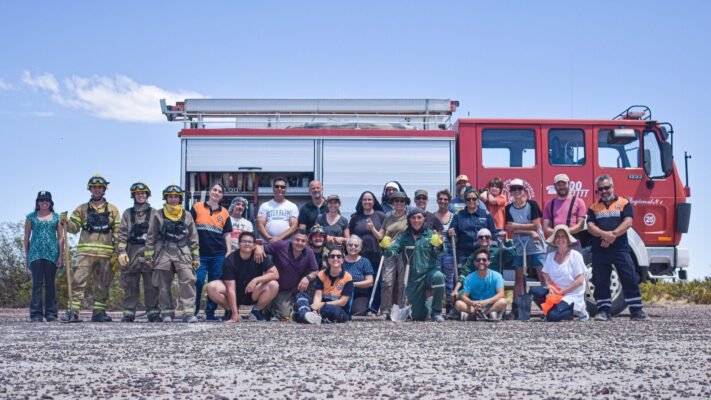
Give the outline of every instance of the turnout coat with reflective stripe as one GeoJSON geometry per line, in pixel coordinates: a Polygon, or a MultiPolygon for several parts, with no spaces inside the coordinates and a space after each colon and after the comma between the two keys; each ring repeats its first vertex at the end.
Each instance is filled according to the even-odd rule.
{"type": "Polygon", "coordinates": [[[98,208],[88,203],[85,203],[76,208],[69,218],[66,224],[66,228],[68,232],[73,234],[81,232],[77,249],[77,255],[83,255],[110,258],[114,252],[117,252],[119,226],[121,217],[118,209],[112,204],[105,202],[104,205],[98,208]],[[89,207],[92,207],[94,212],[99,213],[109,212],[109,223],[110,231],[107,233],[91,233],[86,229],[88,218],[89,207]]]}

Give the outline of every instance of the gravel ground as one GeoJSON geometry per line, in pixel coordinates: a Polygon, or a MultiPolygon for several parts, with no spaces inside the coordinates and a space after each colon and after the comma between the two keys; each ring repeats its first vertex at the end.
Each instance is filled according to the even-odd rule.
{"type": "Polygon", "coordinates": [[[551,324],[538,321],[487,323],[483,322],[407,323],[399,324],[382,321],[358,321],[340,325],[307,326],[284,322],[228,324],[217,323],[169,324],[134,323],[30,324],[22,311],[0,310],[0,398],[300,398],[463,398],[711,398],[711,306],[655,305],[645,308],[653,320],[634,323],[622,315],[613,322],[570,322],[551,324]]]}

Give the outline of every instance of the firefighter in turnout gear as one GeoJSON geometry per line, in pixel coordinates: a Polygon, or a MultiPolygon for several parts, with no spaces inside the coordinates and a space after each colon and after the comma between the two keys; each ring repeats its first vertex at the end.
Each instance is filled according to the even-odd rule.
{"type": "Polygon", "coordinates": [[[124,293],[122,305],[124,309],[122,322],[134,322],[136,310],[139,299],[141,278],[143,278],[144,298],[146,312],[149,322],[161,322],[160,311],[158,307],[158,289],[153,285],[152,270],[145,261],[144,250],[150,219],[157,211],[151,207],[147,200],[151,193],[150,189],[144,182],[136,182],[130,187],[131,197],[134,201],[134,205],[123,213],[119,228],[118,255],[119,266],[121,270],[120,283],[124,293]]]}
{"type": "Polygon", "coordinates": [[[118,209],[113,205],[107,202],[104,195],[109,183],[101,176],[97,174],[92,177],[87,184],[87,188],[91,193],[90,201],[77,207],[68,219],[66,211],[61,214],[60,219],[66,228],[67,232],[74,234],[81,231],[77,251],[76,263],[72,281],[72,296],[70,309],[62,319],[63,322],[80,322],[79,313],[81,304],[84,298],[86,286],[90,276],[93,276],[94,293],[92,322],[110,322],[111,318],[106,313],[107,302],[117,260],[118,229],[120,221],[120,215],[118,209]]]}
{"type": "Polygon", "coordinates": [[[162,209],[152,215],[150,221],[144,250],[145,260],[153,266],[153,284],[159,288],[159,303],[163,322],[172,322],[175,317],[175,312],[171,286],[175,273],[179,277],[179,295],[178,304],[182,311],[182,321],[191,323],[199,321],[194,314],[196,291],[195,287],[196,277],[195,270],[200,266],[198,234],[195,223],[190,213],[182,209],[183,191],[178,185],[170,185],[162,192],[165,203],[162,209]]]}

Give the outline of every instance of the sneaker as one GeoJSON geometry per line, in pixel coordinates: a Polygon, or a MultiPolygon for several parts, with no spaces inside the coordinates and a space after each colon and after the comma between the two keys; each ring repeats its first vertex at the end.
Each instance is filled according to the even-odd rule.
{"type": "Polygon", "coordinates": [[[159,314],[153,314],[148,316],[148,322],[155,323],[163,322],[159,314]]]}
{"type": "Polygon", "coordinates": [[[304,319],[310,324],[321,324],[322,320],[321,316],[315,313],[310,311],[311,312],[307,312],[304,316],[304,319]]]}
{"type": "Polygon", "coordinates": [[[612,317],[609,311],[605,310],[601,310],[603,311],[600,311],[596,314],[595,319],[597,321],[612,321],[612,317]]]}
{"type": "Polygon", "coordinates": [[[644,312],[642,308],[630,308],[630,319],[634,321],[644,321],[649,320],[649,319],[648,315],[644,312]]]}
{"type": "Polygon", "coordinates": [[[130,323],[134,322],[134,316],[132,315],[124,315],[121,321],[123,323],[130,323]]]}
{"type": "Polygon", "coordinates": [[[470,316],[469,313],[465,312],[460,312],[460,317],[458,318],[462,321],[468,321],[470,316]]]}
{"type": "Polygon", "coordinates": [[[444,322],[445,320],[441,312],[432,312],[432,313],[431,317],[433,322],[444,322]]]}
{"type": "Polygon", "coordinates": [[[57,317],[53,315],[49,316],[48,316],[44,319],[46,319],[46,322],[53,322],[57,321],[57,317]]]}
{"type": "Polygon", "coordinates": [[[173,317],[169,315],[166,315],[162,317],[162,322],[165,323],[169,323],[173,322],[173,317]]]}
{"type": "Polygon", "coordinates": [[[31,319],[31,323],[39,323],[43,322],[43,318],[41,317],[32,317],[31,319]]]}
{"type": "Polygon", "coordinates": [[[185,323],[196,323],[198,322],[198,318],[194,315],[192,314],[188,314],[184,316],[183,315],[182,321],[185,323]]]}
{"type": "Polygon", "coordinates": [[[292,312],[290,316],[290,321],[295,323],[298,322],[298,318],[299,314],[296,312],[292,312]]]}
{"type": "Polygon", "coordinates": [[[219,319],[213,314],[206,314],[205,316],[205,320],[208,321],[218,321],[219,319]]]}
{"type": "Polygon", "coordinates": [[[266,321],[266,319],[261,310],[256,310],[258,309],[254,308],[251,311],[251,315],[258,321],[266,321]]]}
{"type": "Polygon", "coordinates": [[[94,322],[102,322],[100,323],[107,322],[112,322],[112,318],[108,316],[105,311],[98,311],[100,312],[95,312],[92,316],[91,321],[94,322]]]}
{"type": "Polygon", "coordinates": [[[225,312],[222,318],[222,322],[230,320],[232,317],[232,310],[225,310],[225,312]]]}
{"type": "Polygon", "coordinates": [[[61,321],[65,323],[75,323],[82,322],[77,312],[73,310],[69,310],[61,319],[61,321]]]}
{"type": "Polygon", "coordinates": [[[488,321],[500,321],[501,319],[501,317],[498,312],[494,311],[491,311],[488,316],[488,321]]]}

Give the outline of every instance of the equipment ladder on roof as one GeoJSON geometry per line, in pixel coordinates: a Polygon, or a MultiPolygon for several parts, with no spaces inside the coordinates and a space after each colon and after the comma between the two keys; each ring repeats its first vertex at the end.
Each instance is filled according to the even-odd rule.
{"type": "Polygon", "coordinates": [[[187,99],[170,107],[163,98],[161,104],[162,112],[169,121],[183,122],[186,128],[207,128],[211,126],[262,129],[310,128],[315,129],[379,129],[446,130],[451,128],[451,117],[460,102],[447,99],[187,99]]]}

